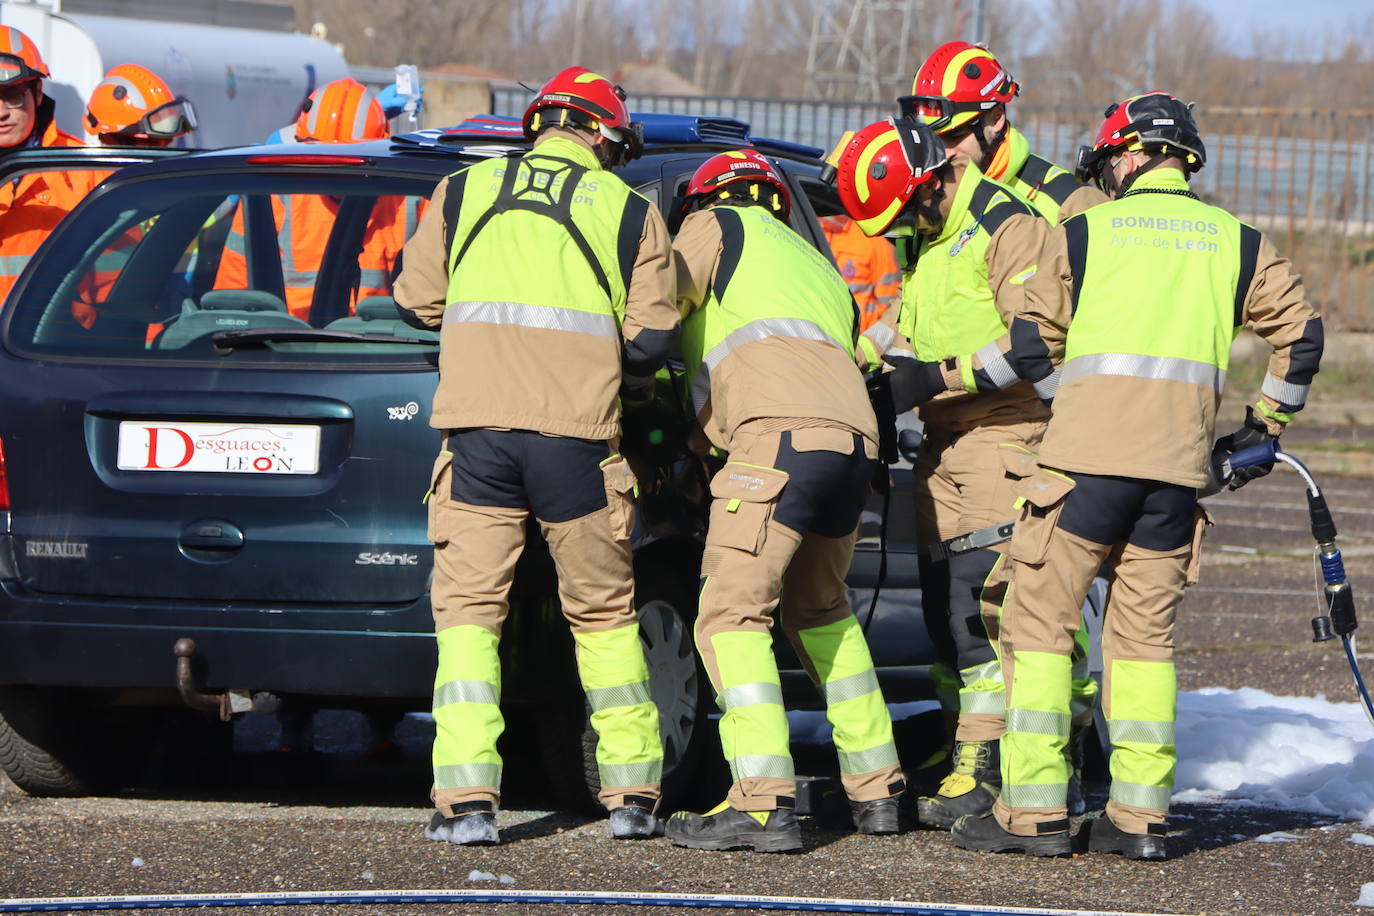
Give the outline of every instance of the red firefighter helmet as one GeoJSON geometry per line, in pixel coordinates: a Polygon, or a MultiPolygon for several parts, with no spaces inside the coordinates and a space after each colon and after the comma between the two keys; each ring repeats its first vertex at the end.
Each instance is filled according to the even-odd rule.
{"type": "Polygon", "coordinates": [[[307,142],[345,143],[384,139],[390,135],[389,123],[380,103],[366,86],[351,78],[342,78],[330,82],[316,90],[306,101],[296,123],[296,140],[307,142]]]}
{"type": "Polygon", "coordinates": [[[524,113],[523,126],[526,139],[532,140],[541,128],[556,124],[561,125],[571,123],[595,129],[612,141],[620,144],[623,150],[622,162],[641,155],[643,145],[640,125],[630,120],[623,89],[606,78],[583,67],[568,67],[557,74],[542,87],[524,113]]]}
{"type": "Polygon", "coordinates": [[[1191,111],[1192,106],[1167,93],[1154,91],[1113,103],[1104,112],[1104,119],[1091,146],[1080,146],[1075,171],[1079,181],[1101,181],[1102,167],[1111,157],[1124,150],[1132,148],[1152,149],[1164,155],[1176,156],[1183,159],[1188,173],[1199,171],[1206,163],[1206,150],[1191,111]]]}
{"type": "Polygon", "coordinates": [[[991,52],[984,47],[962,41],[953,41],[940,46],[924,62],[913,80],[912,95],[898,99],[901,114],[918,118],[931,126],[938,135],[963,127],[996,105],[1009,103],[1020,91],[1019,85],[991,52]]]}
{"type": "Polygon", "coordinates": [[[773,166],[764,156],[752,149],[741,149],[717,154],[704,162],[692,175],[684,197],[684,210],[706,203],[709,198],[723,199],[737,197],[758,201],[784,221],[790,213],[791,200],[786,185],[773,166]]]}
{"type": "Polygon", "coordinates": [[[0,26],[0,86],[48,78],[50,73],[35,43],[24,33],[16,28],[8,26],[0,26]]]}
{"type": "Polygon", "coordinates": [[[931,178],[948,160],[944,145],[926,123],[908,118],[899,118],[873,123],[856,132],[839,153],[836,169],[836,188],[845,210],[867,236],[878,236],[887,231],[915,196],[916,189],[931,178]]]}

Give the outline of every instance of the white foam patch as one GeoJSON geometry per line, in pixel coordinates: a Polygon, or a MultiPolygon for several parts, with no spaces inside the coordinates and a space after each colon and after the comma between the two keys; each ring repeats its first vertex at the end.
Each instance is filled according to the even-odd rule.
{"type": "Polygon", "coordinates": [[[1237,801],[1258,806],[1300,811],[1358,821],[1364,826],[1374,826],[1374,731],[1358,703],[1331,703],[1323,697],[1279,697],[1254,689],[1207,688],[1179,694],[1177,733],[1178,757],[1174,799],[1178,801],[1237,801]]]}
{"type": "Polygon", "coordinates": [[[1282,831],[1278,831],[1260,835],[1253,838],[1257,842],[1282,843],[1297,841],[1301,839],[1299,836],[1282,831]]]}
{"type": "Polygon", "coordinates": [[[1374,836],[1363,833],[1355,833],[1350,836],[1349,840],[1357,845],[1374,846],[1374,836]]]}
{"type": "Polygon", "coordinates": [[[1354,906],[1374,907],[1374,882],[1363,884],[1360,895],[1354,906]]]}

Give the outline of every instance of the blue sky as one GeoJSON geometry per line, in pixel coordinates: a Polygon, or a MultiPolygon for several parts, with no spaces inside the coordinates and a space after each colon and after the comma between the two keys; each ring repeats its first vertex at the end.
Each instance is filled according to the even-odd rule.
{"type": "MultiPolygon", "coordinates": [[[[1374,22],[1374,0],[1196,0],[1200,6],[1207,7],[1221,24],[1230,47],[1237,53],[1246,54],[1251,50],[1250,35],[1256,26],[1266,30],[1285,29],[1294,35],[1295,42],[1318,40],[1374,22]]],[[[1048,6],[1047,0],[1028,0],[1041,8],[1048,6]]]]}

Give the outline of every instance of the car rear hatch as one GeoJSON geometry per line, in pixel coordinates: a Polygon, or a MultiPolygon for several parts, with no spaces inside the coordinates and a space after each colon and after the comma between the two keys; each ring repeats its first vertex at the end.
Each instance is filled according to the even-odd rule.
{"type": "Polygon", "coordinates": [[[5,314],[7,413],[0,423],[18,571],[25,588],[54,595],[264,604],[408,605],[426,592],[431,565],[423,502],[439,440],[429,423],[438,335],[402,325],[388,294],[403,243],[442,170],[393,171],[359,158],[291,165],[217,156],[129,170],[87,200],[45,246],[12,295],[5,314]]]}

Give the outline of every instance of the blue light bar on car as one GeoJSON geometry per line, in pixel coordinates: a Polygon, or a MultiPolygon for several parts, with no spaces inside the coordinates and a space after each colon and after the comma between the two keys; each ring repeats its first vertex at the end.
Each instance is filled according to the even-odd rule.
{"type": "Polygon", "coordinates": [[[646,144],[665,145],[700,143],[716,143],[734,145],[749,145],[749,124],[734,119],[715,117],[703,117],[673,114],[633,113],[630,118],[641,123],[646,144]]]}

